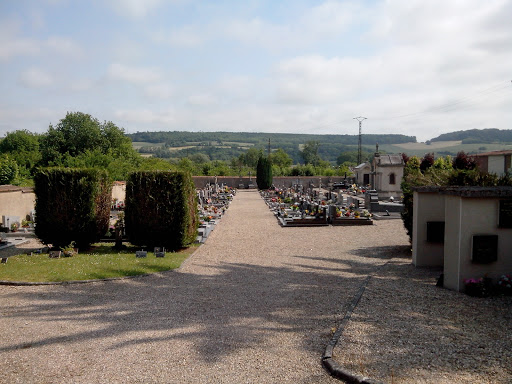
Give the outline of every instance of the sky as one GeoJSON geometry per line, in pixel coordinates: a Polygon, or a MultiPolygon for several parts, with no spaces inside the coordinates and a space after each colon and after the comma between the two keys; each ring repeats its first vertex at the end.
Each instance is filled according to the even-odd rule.
{"type": "Polygon", "coordinates": [[[359,125],[355,117],[366,117],[362,124],[362,134],[406,134],[424,141],[448,132],[478,128],[512,129],[512,0],[390,0],[386,1],[232,0],[0,0],[0,136],[21,129],[42,133],[65,117],[67,112],[85,112],[102,121],[111,121],[129,133],[140,131],[211,131],[357,135],[359,125]]]}

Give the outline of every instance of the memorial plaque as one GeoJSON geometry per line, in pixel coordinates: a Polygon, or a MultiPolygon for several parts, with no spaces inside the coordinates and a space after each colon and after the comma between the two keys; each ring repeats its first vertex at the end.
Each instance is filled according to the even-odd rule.
{"type": "Polygon", "coordinates": [[[486,264],[491,263],[497,261],[498,245],[498,235],[474,235],[473,237],[472,258],[472,262],[478,264],[486,264]]]}
{"type": "Polygon", "coordinates": [[[499,227],[504,228],[512,228],[512,199],[510,200],[500,200],[499,209],[499,227]]]}
{"type": "Polygon", "coordinates": [[[439,221],[440,222],[436,222],[432,221],[434,222],[427,222],[427,242],[432,243],[444,243],[445,226],[445,222],[439,221]]]}

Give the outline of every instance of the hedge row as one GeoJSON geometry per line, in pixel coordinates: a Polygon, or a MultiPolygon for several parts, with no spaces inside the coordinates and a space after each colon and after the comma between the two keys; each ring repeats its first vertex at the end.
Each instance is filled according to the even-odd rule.
{"type": "Polygon", "coordinates": [[[86,248],[92,243],[96,242],[107,231],[109,222],[111,195],[111,182],[106,171],[94,169],[48,168],[39,171],[34,177],[36,200],[35,204],[36,216],[36,223],[35,232],[37,236],[43,243],[52,245],[56,247],[64,247],[74,241],[79,248],[86,248]]]}
{"type": "Polygon", "coordinates": [[[195,189],[191,176],[187,173],[162,171],[139,171],[131,174],[126,185],[125,218],[126,232],[130,242],[135,245],[150,247],[164,247],[170,250],[176,250],[194,242],[197,233],[198,219],[195,189]]]}

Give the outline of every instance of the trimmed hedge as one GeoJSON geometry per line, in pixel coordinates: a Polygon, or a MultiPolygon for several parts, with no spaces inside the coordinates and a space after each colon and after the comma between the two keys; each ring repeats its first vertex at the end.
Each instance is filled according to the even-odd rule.
{"type": "Polygon", "coordinates": [[[65,247],[74,241],[79,248],[86,248],[98,240],[108,229],[110,213],[111,191],[111,183],[106,171],[97,169],[46,168],[38,171],[34,178],[36,220],[35,235],[45,244],[50,244],[55,247],[65,247]]]}
{"type": "Polygon", "coordinates": [[[126,232],[130,242],[135,245],[150,247],[164,247],[169,250],[176,250],[192,243],[197,236],[198,218],[195,188],[191,177],[188,173],[164,171],[139,171],[131,174],[126,184],[125,217],[126,232]]]}

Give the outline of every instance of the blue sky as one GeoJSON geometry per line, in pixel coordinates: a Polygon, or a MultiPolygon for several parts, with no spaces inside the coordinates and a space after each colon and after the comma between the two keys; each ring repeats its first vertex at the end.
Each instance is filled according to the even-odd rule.
{"type": "Polygon", "coordinates": [[[0,4],[0,135],[19,129],[44,132],[71,111],[87,112],[101,121],[110,120],[128,132],[166,130],[357,134],[358,126],[353,117],[364,116],[363,133],[397,133],[417,136],[420,142],[446,132],[476,128],[512,129],[512,2],[508,0],[311,1],[305,0],[282,1],[104,0],[2,0],[0,4]]]}

